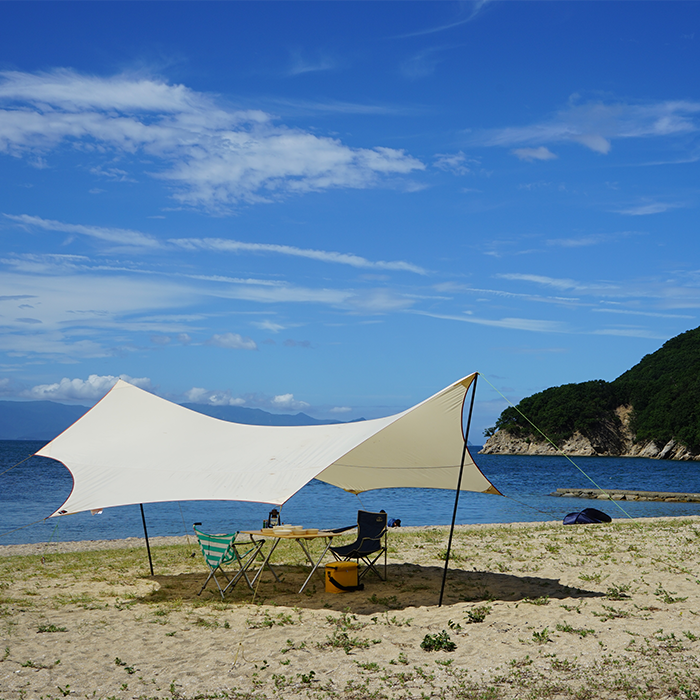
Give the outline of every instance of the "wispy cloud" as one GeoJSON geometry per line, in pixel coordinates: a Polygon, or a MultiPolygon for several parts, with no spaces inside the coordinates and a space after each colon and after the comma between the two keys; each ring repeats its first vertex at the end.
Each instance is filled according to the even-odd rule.
{"type": "Polygon", "coordinates": [[[343,305],[355,312],[359,312],[373,314],[382,314],[399,311],[410,308],[415,304],[415,300],[404,295],[387,288],[376,289],[353,293],[346,298],[343,305]]]}
{"type": "Polygon", "coordinates": [[[461,315],[441,314],[415,310],[413,313],[426,316],[433,318],[473,324],[513,330],[519,330],[535,332],[552,333],[559,333],[570,332],[567,326],[561,322],[538,319],[512,318],[488,319],[469,315],[459,316],[461,315]]]}
{"type": "Polygon", "coordinates": [[[604,335],[626,337],[632,337],[659,340],[667,340],[667,335],[643,328],[636,327],[634,328],[612,328],[595,330],[590,333],[593,335],[604,335]]]}
{"type": "Polygon", "coordinates": [[[274,111],[297,116],[301,115],[322,114],[335,114],[393,116],[421,116],[433,113],[432,109],[422,106],[409,106],[405,104],[395,105],[390,104],[349,102],[335,99],[317,100],[283,97],[268,97],[265,101],[266,105],[271,106],[274,111]]]}
{"type": "Polygon", "coordinates": [[[431,47],[422,50],[411,56],[403,61],[400,66],[401,73],[406,77],[413,80],[430,76],[434,73],[437,67],[444,59],[442,53],[449,47],[431,47]]]}
{"type": "Polygon", "coordinates": [[[578,96],[574,96],[567,108],[561,110],[548,120],[526,126],[486,130],[474,134],[471,139],[473,144],[508,147],[522,145],[527,147],[512,150],[518,158],[529,153],[531,157],[536,158],[535,152],[546,156],[547,148],[543,145],[564,142],[578,143],[597,153],[606,154],[610,151],[613,139],[658,138],[682,135],[698,131],[698,115],[700,111],[700,102],[686,101],[669,101],[640,104],[620,102],[613,103],[595,102],[580,103],[578,96]]]}
{"type": "Polygon", "coordinates": [[[435,287],[436,290],[448,293],[462,293],[482,295],[484,297],[500,297],[504,299],[511,299],[515,300],[519,299],[536,302],[563,305],[579,304],[580,299],[572,297],[554,296],[543,296],[538,294],[506,291],[507,290],[475,287],[450,283],[443,283],[435,287]]]}
{"type": "Polygon", "coordinates": [[[442,24],[408,33],[403,34],[396,37],[400,39],[409,38],[434,34],[449,30],[461,26],[470,22],[477,17],[491,0],[475,0],[462,5],[466,8],[454,19],[442,24]]]}
{"type": "Polygon", "coordinates": [[[127,246],[154,248],[160,247],[160,244],[155,237],[134,230],[108,227],[102,227],[71,224],[53,220],[45,219],[35,216],[2,214],[5,218],[23,226],[39,228],[45,230],[88,236],[105,242],[127,246]]]}
{"type": "Polygon", "coordinates": [[[521,148],[513,149],[512,153],[521,160],[532,162],[537,160],[542,161],[557,159],[559,157],[544,146],[541,146],[536,148],[521,148]]]}
{"type": "Polygon", "coordinates": [[[593,310],[604,310],[594,308],[601,303],[617,305],[609,311],[616,314],[624,309],[630,309],[632,313],[638,308],[653,314],[657,312],[666,317],[665,310],[694,309],[700,308],[700,286],[692,274],[682,273],[661,278],[621,279],[615,282],[597,281],[584,282],[568,278],[557,278],[541,275],[507,273],[496,275],[497,278],[524,282],[536,285],[577,294],[581,305],[589,307],[593,310]]]}
{"type": "Polygon", "coordinates": [[[600,308],[598,309],[592,309],[592,311],[602,313],[608,313],[626,315],[632,315],[648,317],[661,318],[694,319],[694,316],[682,314],[674,314],[644,311],[639,311],[628,309],[620,309],[600,308]]]}
{"type": "Polygon", "coordinates": [[[287,74],[293,76],[317,72],[323,72],[333,70],[336,66],[336,62],[328,56],[321,56],[314,58],[309,58],[303,55],[301,51],[296,50],[291,53],[291,64],[287,74]]]}
{"type": "Polygon", "coordinates": [[[339,140],[276,124],[272,116],[259,110],[234,111],[213,98],[180,85],[172,85],[156,79],[124,75],[108,78],[93,77],[66,70],[35,74],[7,71],[0,74],[0,152],[31,158],[47,155],[65,143],[79,149],[89,147],[93,161],[98,151],[105,153],[105,163],[95,167],[100,174],[121,178],[133,178],[145,154],[154,166],[148,176],[165,180],[175,186],[175,199],[185,205],[220,210],[240,202],[254,203],[269,202],[280,196],[337,188],[365,188],[379,185],[389,176],[401,176],[426,167],[402,150],[380,146],[372,148],[350,148],[339,140]],[[119,170],[114,170],[113,155],[121,156],[119,170]]]}
{"type": "Polygon", "coordinates": [[[471,173],[473,168],[481,166],[481,160],[467,156],[461,151],[451,154],[437,154],[435,157],[435,168],[458,175],[465,175],[471,173]]]}
{"type": "Polygon", "coordinates": [[[305,249],[287,245],[244,242],[230,239],[212,238],[183,238],[160,241],[155,237],[145,233],[128,229],[110,228],[73,224],[27,215],[17,215],[3,214],[5,218],[21,226],[84,236],[115,244],[151,248],[161,248],[172,247],[189,251],[216,252],[226,252],[236,254],[280,255],[303,258],[325,263],[347,265],[355,268],[407,272],[423,275],[429,274],[423,267],[404,261],[375,261],[350,253],[312,249],[305,249]]]}
{"type": "Polygon", "coordinates": [[[587,247],[601,244],[607,242],[611,237],[601,234],[592,234],[574,238],[549,239],[545,242],[548,246],[568,248],[574,248],[587,247]]]}
{"type": "Polygon", "coordinates": [[[564,291],[589,292],[603,293],[618,290],[619,286],[608,283],[584,283],[568,278],[555,278],[547,276],[539,275],[516,273],[502,273],[494,276],[498,278],[516,281],[523,281],[564,291]]]}
{"type": "Polygon", "coordinates": [[[236,333],[229,332],[222,334],[214,334],[204,344],[227,349],[240,350],[258,350],[257,344],[251,338],[242,336],[236,333]]]}
{"type": "Polygon", "coordinates": [[[650,202],[616,210],[620,214],[632,216],[643,216],[663,213],[669,210],[682,207],[682,205],[676,203],[650,202]]]}
{"type": "Polygon", "coordinates": [[[261,330],[265,330],[274,333],[278,333],[283,330],[285,330],[286,326],[269,320],[265,320],[260,322],[253,322],[252,325],[253,325],[261,330]]]}
{"type": "Polygon", "coordinates": [[[190,238],[184,239],[171,239],[169,243],[188,250],[205,250],[235,253],[274,254],[311,259],[322,262],[348,265],[352,267],[410,272],[425,275],[427,271],[419,266],[403,261],[371,261],[363,257],[352,254],[311,249],[304,249],[293,246],[273,244],[249,243],[229,239],[211,238],[200,239],[190,238]]]}

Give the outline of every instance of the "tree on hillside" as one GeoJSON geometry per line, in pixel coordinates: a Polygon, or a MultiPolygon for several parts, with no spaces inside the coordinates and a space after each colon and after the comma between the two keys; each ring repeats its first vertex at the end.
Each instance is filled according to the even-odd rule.
{"type": "Polygon", "coordinates": [[[497,429],[507,431],[516,437],[540,439],[538,429],[557,445],[569,438],[577,431],[589,439],[601,430],[603,425],[620,424],[614,410],[619,406],[633,406],[632,429],[638,441],[652,440],[661,445],[673,439],[696,452],[700,452],[700,327],[677,336],[666,343],[657,351],[644,357],[639,363],[612,382],[596,380],[550,388],[522,400],[516,408],[510,407],[503,411],[496,424],[497,429]]]}

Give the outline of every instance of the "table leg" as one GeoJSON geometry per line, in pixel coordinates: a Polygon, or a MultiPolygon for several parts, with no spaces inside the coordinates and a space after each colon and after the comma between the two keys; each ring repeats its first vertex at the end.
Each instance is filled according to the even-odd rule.
{"type": "Polygon", "coordinates": [[[311,565],[312,567],[314,564],[314,562],[306,545],[303,539],[296,539],[296,541],[299,545],[304,553],[307,559],[311,565]]]}
{"type": "Polygon", "coordinates": [[[272,573],[276,581],[280,583],[280,580],[273,568],[269,562],[272,555],[280,540],[279,538],[275,538],[274,542],[266,556],[264,561],[260,568],[256,573],[251,582],[251,587],[254,585],[262,573],[266,566],[272,573]]]}
{"type": "Polygon", "coordinates": [[[306,548],[302,545],[301,541],[298,540],[307,557],[312,565],[312,569],[310,573],[298,593],[302,593],[312,577],[319,567],[320,564],[330,547],[332,543],[332,537],[328,537],[326,540],[326,544],[325,548],[320,556],[316,562],[314,563],[309,554],[306,548]]]}

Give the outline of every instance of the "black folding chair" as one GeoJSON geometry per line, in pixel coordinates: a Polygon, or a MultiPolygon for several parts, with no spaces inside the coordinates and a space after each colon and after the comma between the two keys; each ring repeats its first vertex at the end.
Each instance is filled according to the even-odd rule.
{"type": "MultiPolygon", "coordinates": [[[[376,513],[359,510],[358,515],[358,531],[356,541],[350,544],[337,547],[330,547],[330,551],[337,561],[357,560],[358,566],[361,560],[365,566],[359,571],[358,580],[371,570],[382,580],[386,580],[387,564],[387,516],[385,512],[376,513]],[[375,565],[383,553],[384,557],[384,577],[380,574],[375,565]]],[[[352,529],[348,527],[339,529],[338,531],[352,529]]]]}

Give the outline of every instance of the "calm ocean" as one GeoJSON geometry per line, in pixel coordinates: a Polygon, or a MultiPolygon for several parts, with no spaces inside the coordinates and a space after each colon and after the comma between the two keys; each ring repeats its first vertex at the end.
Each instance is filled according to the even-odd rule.
{"type": "MultiPolygon", "coordinates": [[[[144,534],[138,505],[108,509],[96,516],[86,513],[42,520],[61,505],[70,492],[72,481],[69,471],[61,464],[49,459],[35,457],[0,476],[0,545],[40,542],[125,538],[144,534]]],[[[549,496],[557,488],[595,487],[567,459],[558,457],[478,455],[477,447],[469,449],[482,471],[506,497],[469,493],[460,494],[457,523],[490,523],[561,520],[566,513],[598,505],[614,518],[627,517],[615,504],[549,496]]],[[[389,517],[400,518],[403,525],[439,525],[450,524],[455,493],[441,490],[399,489],[371,491],[358,497],[318,481],[312,481],[283,506],[282,515],[284,522],[312,527],[338,527],[355,522],[358,508],[387,511],[389,517]]],[[[662,491],[700,492],[700,464],[693,462],[676,462],[631,458],[575,458],[575,462],[602,487],[662,491]]],[[[205,528],[216,532],[258,528],[270,509],[269,505],[219,501],[146,504],[144,508],[150,536],[190,534],[193,521],[202,522],[205,528]]],[[[621,503],[631,517],[700,515],[700,504],[637,502],[621,503]]],[[[0,473],[37,451],[45,443],[28,441],[0,441],[0,473]]]]}

